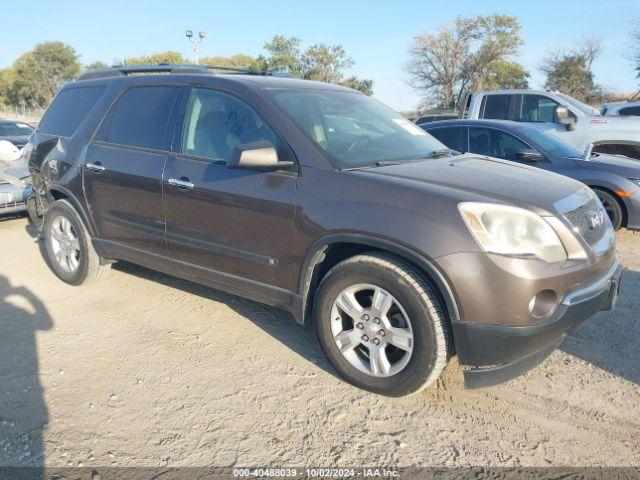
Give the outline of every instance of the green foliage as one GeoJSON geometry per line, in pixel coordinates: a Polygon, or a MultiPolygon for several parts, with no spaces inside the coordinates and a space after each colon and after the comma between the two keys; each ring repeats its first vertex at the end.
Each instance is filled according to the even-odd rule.
{"type": "Polygon", "coordinates": [[[596,84],[591,67],[592,63],[599,55],[601,51],[601,42],[596,39],[583,39],[574,48],[568,51],[552,51],[543,60],[540,66],[541,71],[546,74],[545,88],[562,92],[584,102],[596,101],[602,94],[600,86],[596,84]]]}
{"type": "Polygon", "coordinates": [[[239,53],[228,57],[218,56],[208,57],[201,59],[200,64],[209,66],[229,68],[244,69],[255,71],[259,71],[263,69],[263,65],[261,59],[243,53],[239,53]]]}
{"type": "Polygon", "coordinates": [[[268,70],[286,72],[290,73],[301,78],[338,84],[356,89],[368,95],[373,93],[373,80],[359,79],[354,76],[346,78],[344,72],[353,66],[354,62],[341,45],[327,45],[323,43],[310,46],[304,50],[301,47],[301,40],[295,37],[288,37],[277,35],[269,42],[265,43],[264,48],[267,53],[263,60],[265,66],[268,70]]]}
{"type": "Polygon", "coordinates": [[[92,63],[85,66],[86,69],[96,69],[105,68],[109,66],[104,62],[100,61],[96,61],[92,63]]]}
{"type": "Polygon", "coordinates": [[[170,64],[184,64],[190,62],[182,56],[178,51],[166,51],[164,52],[160,52],[149,55],[144,55],[136,57],[130,57],[125,59],[123,63],[126,65],[147,65],[170,64]]]}
{"type": "Polygon", "coordinates": [[[8,84],[6,91],[6,102],[17,105],[24,103],[27,107],[44,108],[49,104],[58,89],[62,84],[72,80],[80,73],[80,66],[77,55],[72,47],[61,42],[40,42],[33,50],[22,55],[14,62],[9,72],[2,74],[8,84]]]}
{"type": "Polygon", "coordinates": [[[530,74],[520,65],[508,58],[517,53],[522,41],[520,34],[520,25],[516,17],[498,14],[487,16],[457,17],[453,24],[444,27],[435,33],[427,33],[414,37],[410,52],[410,59],[406,66],[410,85],[425,96],[425,104],[442,108],[455,108],[466,91],[493,88],[500,85],[524,85],[530,74]]]}

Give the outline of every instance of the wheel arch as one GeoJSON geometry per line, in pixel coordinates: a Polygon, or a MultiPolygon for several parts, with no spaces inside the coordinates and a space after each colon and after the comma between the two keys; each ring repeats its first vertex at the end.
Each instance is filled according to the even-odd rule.
{"type": "Polygon", "coordinates": [[[317,287],[321,280],[331,267],[345,259],[364,252],[377,251],[386,252],[416,268],[435,289],[446,311],[449,320],[459,320],[460,316],[457,302],[448,281],[432,260],[405,246],[389,240],[356,233],[341,233],[327,236],[316,241],[309,249],[303,261],[300,271],[298,282],[298,307],[294,316],[298,322],[303,324],[309,319],[317,287]]]}
{"type": "Polygon", "coordinates": [[[621,209],[622,213],[622,220],[621,227],[627,228],[628,220],[628,214],[627,207],[625,203],[619,195],[612,189],[608,187],[597,184],[587,184],[593,190],[598,190],[603,191],[611,195],[618,203],[621,209]]]}
{"type": "Polygon", "coordinates": [[[95,237],[95,233],[92,222],[90,222],[82,205],[75,195],[71,191],[64,187],[59,185],[50,186],[47,191],[48,197],[47,199],[49,203],[59,200],[66,200],[74,209],[80,217],[91,237],[95,237]]]}

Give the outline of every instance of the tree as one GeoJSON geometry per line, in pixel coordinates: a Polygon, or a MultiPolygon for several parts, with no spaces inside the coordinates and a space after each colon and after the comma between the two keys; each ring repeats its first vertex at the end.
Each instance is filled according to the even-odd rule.
{"type": "Polygon", "coordinates": [[[160,52],[149,55],[144,55],[136,57],[131,57],[124,59],[123,63],[126,65],[147,65],[170,64],[184,64],[189,62],[177,51],[166,51],[164,52],[160,52]]]}
{"type": "Polygon", "coordinates": [[[96,69],[105,68],[109,66],[104,62],[100,61],[96,61],[92,63],[85,66],[86,69],[96,69]]]}
{"type": "Polygon", "coordinates": [[[200,62],[202,65],[228,68],[245,69],[255,71],[263,70],[263,65],[261,59],[246,54],[240,53],[228,57],[220,56],[216,56],[203,58],[200,62]]]}
{"type": "Polygon", "coordinates": [[[373,93],[373,81],[352,76],[345,78],[345,71],[353,66],[354,62],[341,45],[327,45],[323,43],[310,46],[303,50],[300,39],[293,37],[288,37],[277,35],[269,42],[265,43],[264,48],[268,54],[264,57],[258,59],[263,61],[264,67],[269,70],[285,72],[306,79],[338,84],[356,89],[368,95],[373,93]]]}
{"type": "Polygon", "coordinates": [[[556,49],[548,53],[541,63],[540,70],[546,74],[545,89],[560,91],[577,99],[586,102],[595,101],[602,93],[602,88],[596,84],[591,67],[602,51],[602,45],[600,40],[595,38],[585,38],[576,44],[572,49],[565,51],[556,49]]]}
{"type": "Polygon", "coordinates": [[[29,107],[44,108],[49,104],[59,87],[64,83],[73,80],[79,73],[81,69],[76,52],[72,47],[61,42],[40,42],[33,50],[22,55],[16,60],[10,69],[10,84],[7,90],[7,98],[10,104],[23,104],[29,107]]]}
{"type": "Polygon", "coordinates": [[[635,22],[636,28],[632,35],[632,39],[633,43],[632,50],[631,60],[633,64],[634,68],[637,73],[637,77],[640,81],[640,19],[635,22]]]}
{"type": "Polygon", "coordinates": [[[425,33],[415,37],[409,51],[410,59],[405,68],[409,75],[409,84],[425,96],[426,103],[443,108],[455,108],[466,91],[489,88],[508,88],[525,85],[529,74],[523,67],[508,58],[517,52],[522,43],[520,35],[520,25],[515,17],[497,14],[491,16],[457,17],[452,25],[445,26],[435,33],[425,33]]]}

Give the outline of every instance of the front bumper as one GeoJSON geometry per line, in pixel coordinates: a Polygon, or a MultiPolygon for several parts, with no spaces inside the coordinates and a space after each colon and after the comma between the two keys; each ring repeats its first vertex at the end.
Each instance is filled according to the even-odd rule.
{"type": "Polygon", "coordinates": [[[552,316],[542,323],[528,326],[515,326],[457,321],[451,321],[456,350],[460,365],[472,367],[464,372],[465,386],[471,388],[490,386],[512,379],[541,363],[562,341],[567,334],[597,312],[603,310],[611,310],[617,301],[622,271],[617,259],[611,269],[599,279],[586,286],[567,294],[552,316]]]}

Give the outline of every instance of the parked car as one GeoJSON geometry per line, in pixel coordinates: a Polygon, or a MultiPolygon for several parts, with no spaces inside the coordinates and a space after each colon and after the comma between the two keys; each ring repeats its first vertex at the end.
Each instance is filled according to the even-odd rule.
{"type": "Polygon", "coordinates": [[[35,189],[46,209],[42,232],[52,272],[68,284],[79,285],[100,278],[115,260],[125,260],[285,309],[300,323],[313,321],[321,347],[337,372],[354,385],[389,396],[410,394],[436,381],[454,350],[470,387],[503,382],[542,361],[571,329],[596,312],[614,307],[622,271],[616,255],[614,230],[595,194],[580,182],[536,168],[452,151],[404,117],[359,92],[324,83],[246,74],[211,74],[205,67],[191,66],[117,67],[85,74],[59,91],[27,146],[35,189]]]}
{"type": "Polygon", "coordinates": [[[602,116],[599,111],[567,95],[556,92],[525,90],[503,90],[497,91],[478,92],[467,95],[461,114],[462,119],[478,119],[511,120],[527,123],[556,137],[583,151],[591,144],[595,152],[623,155],[640,160],[640,119],[602,116]]]}
{"type": "Polygon", "coordinates": [[[459,117],[456,111],[434,111],[432,112],[426,112],[414,119],[414,123],[420,125],[431,122],[441,120],[455,119],[459,117]]]}
{"type": "Polygon", "coordinates": [[[591,187],[600,199],[615,229],[622,227],[636,230],[640,228],[640,165],[637,161],[626,157],[592,153],[587,156],[581,151],[549,134],[519,122],[484,120],[455,120],[451,121],[434,122],[423,126],[425,130],[452,149],[494,157],[530,165],[574,178],[591,187]]]}
{"type": "Polygon", "coordinates": [[[21,151],[13,144],[5,140],[0,140],[0,217],[10,214],[27,211],[27,199],[31,196],[32,190],[28,167],[22,156],[21,151]]]}
{"type": "Polygon", "coordinates": [[[601,113],[604,116],[640,116],[640,100],[638,101],[616,102],[609,103],[602,106],[601,113]]]}
{"type": "Polygon", "coordinates": [[[0,119],[0,140],[5,140],[10,142],[19,148],[23,148],[25,146],[34,130],[33,127],[23,122],[0,119]]]}

